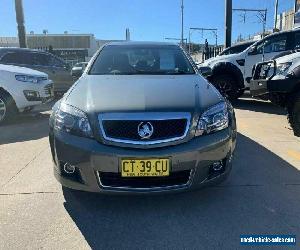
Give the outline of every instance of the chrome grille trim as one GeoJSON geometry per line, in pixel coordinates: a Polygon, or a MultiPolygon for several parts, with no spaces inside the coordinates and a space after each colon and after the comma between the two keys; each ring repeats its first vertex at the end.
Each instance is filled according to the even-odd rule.
{"type": "Polygon", "coordinates": [[[99,113],[98,118],[102,135],[105,140],[111,142],[128,144],[137,145],[154,145],[163,143],[172,142],[184,139],[187,135],[190,127],[191,121],[191,113],[187,112],[146,112],[142,113],[99,113]],[[179,137],[174,137],[166,139],[157,140],[149,141],[144,141],[128,140],[113,138],[106,135],[105,130],[103,126],[103,121],[108,120],[137,120],[141,121],[156,120],[171,120],[173,119],[186,119],[187,121],[185,130],[183,135],[179,137]]]}

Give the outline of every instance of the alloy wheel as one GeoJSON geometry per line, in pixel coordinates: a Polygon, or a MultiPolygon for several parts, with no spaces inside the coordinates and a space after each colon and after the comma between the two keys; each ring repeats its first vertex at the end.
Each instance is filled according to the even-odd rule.
{"type": "Polygon", "coordinates": [[[220,82],[218,83],[218,87],[219,91],[223,94],[226,94],[232,90],[231,85],[231,84],[224,81],[225,82],[220,82]]]}

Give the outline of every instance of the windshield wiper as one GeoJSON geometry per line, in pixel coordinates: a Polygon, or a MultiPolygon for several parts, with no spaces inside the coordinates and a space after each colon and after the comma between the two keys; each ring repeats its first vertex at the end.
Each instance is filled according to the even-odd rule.
{"type": "Polygon", "coordinates": [[[174,75],[178,75],[191,74],[191,72],[189,72],[182,70],[177,70],[175,71],[166,71],[165,74],[174,75]]]}

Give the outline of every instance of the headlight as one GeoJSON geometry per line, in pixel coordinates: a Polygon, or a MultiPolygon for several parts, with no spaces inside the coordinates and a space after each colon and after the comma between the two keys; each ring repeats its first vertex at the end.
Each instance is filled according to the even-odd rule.
{"type": "Polygon", "coordinates": [[[204,134],[208,134],[213,132],[222,130],[228,127],[229,122],[229,118],[227,109],[227,105],[224,101],[220,103],[215,105],[211,107],[202,114],[198,122],[198,124],[196,130],[195,136],[199,136],[204,134]]]}
{"type": "Polygon", "coordinates": [[[24,75],[15,75],[15,79],[18,81],[24,82],[35,83],[39,83],[39,82],[47,80],[47,77],[40,76],[24,75]]]}
{"type": "Polygon", "coordinates": [[[292,62],[285,62],[287,63],[282,63],[277,65],[277,69],[276,74],[281,75],[286,75],[286,74],[288,70],[292,64],[292,62]]]}
{"type": "Polygon", "coordinates": [[[90,124],[86,115],[84,112],[72,106],[62,103],[57,111],[56,111],[54,119],[54,128],[57,130],[61,130],[74,135],[92,138],[94,136],[93,135],[90,124]]]}

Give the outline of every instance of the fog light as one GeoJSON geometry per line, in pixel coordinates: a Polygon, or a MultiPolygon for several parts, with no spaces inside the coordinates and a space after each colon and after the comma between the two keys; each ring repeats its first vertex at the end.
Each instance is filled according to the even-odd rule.
{"type": "Polygon", "coordinates": [[[69,174],[73,174],[75,171],[75,166],[74,166],[69,163],[65,163],[64,166],[64,171],[69,174]]]}
{"type": "Polygon", "coordinates": [[[28,101],[39,101],[41,98],[39,92],[31,90],[25,90],[23,91],[24,95],[28,101]]]}
{"type": "Polygon", "coordinates": [[[212,168],[214,171],[221,171],[223,167],[223,165],[222,161],[217,162],[213,163],[212,168]]]}

